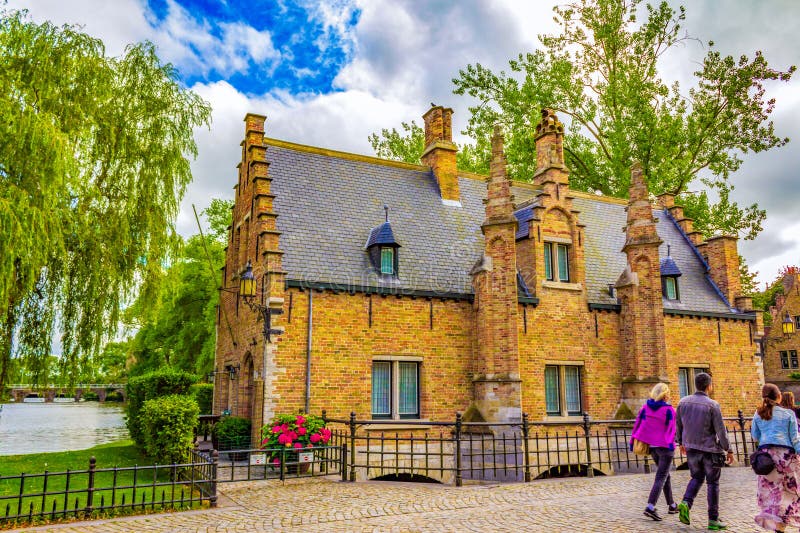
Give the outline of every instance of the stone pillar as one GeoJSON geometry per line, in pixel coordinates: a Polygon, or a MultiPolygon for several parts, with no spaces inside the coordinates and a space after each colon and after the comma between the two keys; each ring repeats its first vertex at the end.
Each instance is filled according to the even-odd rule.
{"type": "Polygon", "coordinates": [[[513,207],[509,181],[506,174],[506,163],[503,147],[503,136],[497,127],[492,140],[492,158],[490,176],[487,182],[486,218],[482,226],[485,244],[484,256],[471,272],[475,294],[477,345],[473,389],[474,405],[486,421],[493,422],[519,421],[521,417],[521,381],[519,372],[518,325],[518,299],[517,294],[515,237],[517,221],[513,214],[513,207]]]}
{"type": "Polygon", "coordinates": [[[460,198],[456,162],[457,147],[452,141],[452,109],[434,105],[423,117],[425,128],[425,148],[421,158],[423,164],[430,167],[437,181],[443,202],[447,204],[460,205],[460,198]]]}

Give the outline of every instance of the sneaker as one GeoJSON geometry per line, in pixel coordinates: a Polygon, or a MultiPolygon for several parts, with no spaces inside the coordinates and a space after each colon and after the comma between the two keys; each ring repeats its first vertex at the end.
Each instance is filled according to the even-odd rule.
{"type": "Polygon", "coordinates": [[[690,510],[688,505],[684,500],[678,504],[677,509],[679,515],[679,519],[681,523],[688,525],[690,524],[690,510]]]}
{"type": "Polygon", "coordinates": [[[727,529],[727,525],[722,522],[723,521],[717,520],[709,520],[708,526],[708,530],[713,530],[717,531],[721,530],[725,530],[727,529]]]}
{"type": "Polygon", "coordinates": [[[668,507],[668,514],[677,514],[678,512],[678,508],[677,504],[673,504],[668,507]]]}
{"type": "Polygon", "coordinates": [[[655,521],[662,521],[662,517],[660,516],[655,508],[653,509],[646,508],[643,513],[644,515],[649,517],[655,521]]]}

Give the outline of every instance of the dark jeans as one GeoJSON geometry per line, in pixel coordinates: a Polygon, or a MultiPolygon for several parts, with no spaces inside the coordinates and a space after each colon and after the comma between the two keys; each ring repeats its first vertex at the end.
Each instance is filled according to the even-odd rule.
{"type": "Polygon", "coordinates": [[[694,500],[705,480],[707,487],[708,515],[709,520],[719,520],[719,481],[722,467],[726,456],[719,454],[687,449],[686,454],[691,477],[686,489],[683,499],[691,508],[694,500]]]}
{"type": "Polygon", "coordinates": [[[671,468],[675,451],[662,447],[651,447],[650,451],[653,461],[657,468],[654,482],[648,498],[648,504],[655,505],[663,489],[664,496],[668,505],[672,506],[674,502],[671,486],[670,468],[671,468]]]}

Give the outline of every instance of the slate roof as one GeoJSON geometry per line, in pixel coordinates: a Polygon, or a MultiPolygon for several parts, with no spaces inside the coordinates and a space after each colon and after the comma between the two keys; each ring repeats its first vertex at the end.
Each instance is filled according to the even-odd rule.
{"type": "Polygon", "coordinates": [[[388,221],[371,230],[365,247],[368,248],[374,245],[389,244],[400,246],[397,242],[394,236],[390,223],[388,221]]]}
{"type": "MultiPolygon", "coordinates": [[[[280,249],[284,251],[283,266],[289,280],[336,284],[344,289],[355,286],[384,287],[434,293],[472,295],[469,271],[483,253],[483,238],[480,226],[485,217],[483,201],[487,192],[484,180],[459,177],[462,207],[443,206],[435,179],[430,170],[422,166],[385,164],[370,158],[352,158],[333,152],[311,149],[265,139],[278,229],[281,233],[280,249]],[[392,210],[392,231],[402,238],[402,246],[398,251],[399,273],[397,279],[388,280],[374,269],[364,248],[377,221],[384,219],[384,203],[392,210]]],[[[624,243],[625,205],[619,201],[576,194],[573,204],[585,229],[586,284],[589,303],[617,304],[608,293],[608,286],[616,281],[627,262],[621,250],[624,243]]],[[[707,277],[702,259],[673,221],[659,211],[657,231],[664,242],[660,249],[662,257],[666,257],[666,245],[671,244],[671,256],[681,269],[680,301],[664,300],[664,308],[730,314],[731,309],[707,277]]],[[[511,189],[518,206],[533,203],[539,191],[529,184],[514,184],[511,189]]],[[[532,214],[524,208],[516,214],[523,219],[532,214]]]]}
{"type": "Polygon", "coordinates": [[[673,276],[677,277],[682,275],[682,273],[678,266],[672,258],[671,256],[667,256],[667,257],[660,260],[660,276],[673,276]]]}

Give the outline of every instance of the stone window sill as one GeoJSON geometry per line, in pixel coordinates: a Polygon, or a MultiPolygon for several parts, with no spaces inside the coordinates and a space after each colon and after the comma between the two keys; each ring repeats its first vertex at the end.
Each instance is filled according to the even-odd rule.
{"type": "Polygon", "coordinates": [[[581,283],[567,283],[563,282],[549,281],[546,280],[542,282],[542,286],[545,288],[564,290],[575,291],[582,291],[583,289],[581,283]]]}
{"type": "Polygon", "coordinates": [[[569,423],[582,422],[584,418],[580,415],[558,416],[547,415],[543,419],[544,422],[571,422],[569,423]]]}

